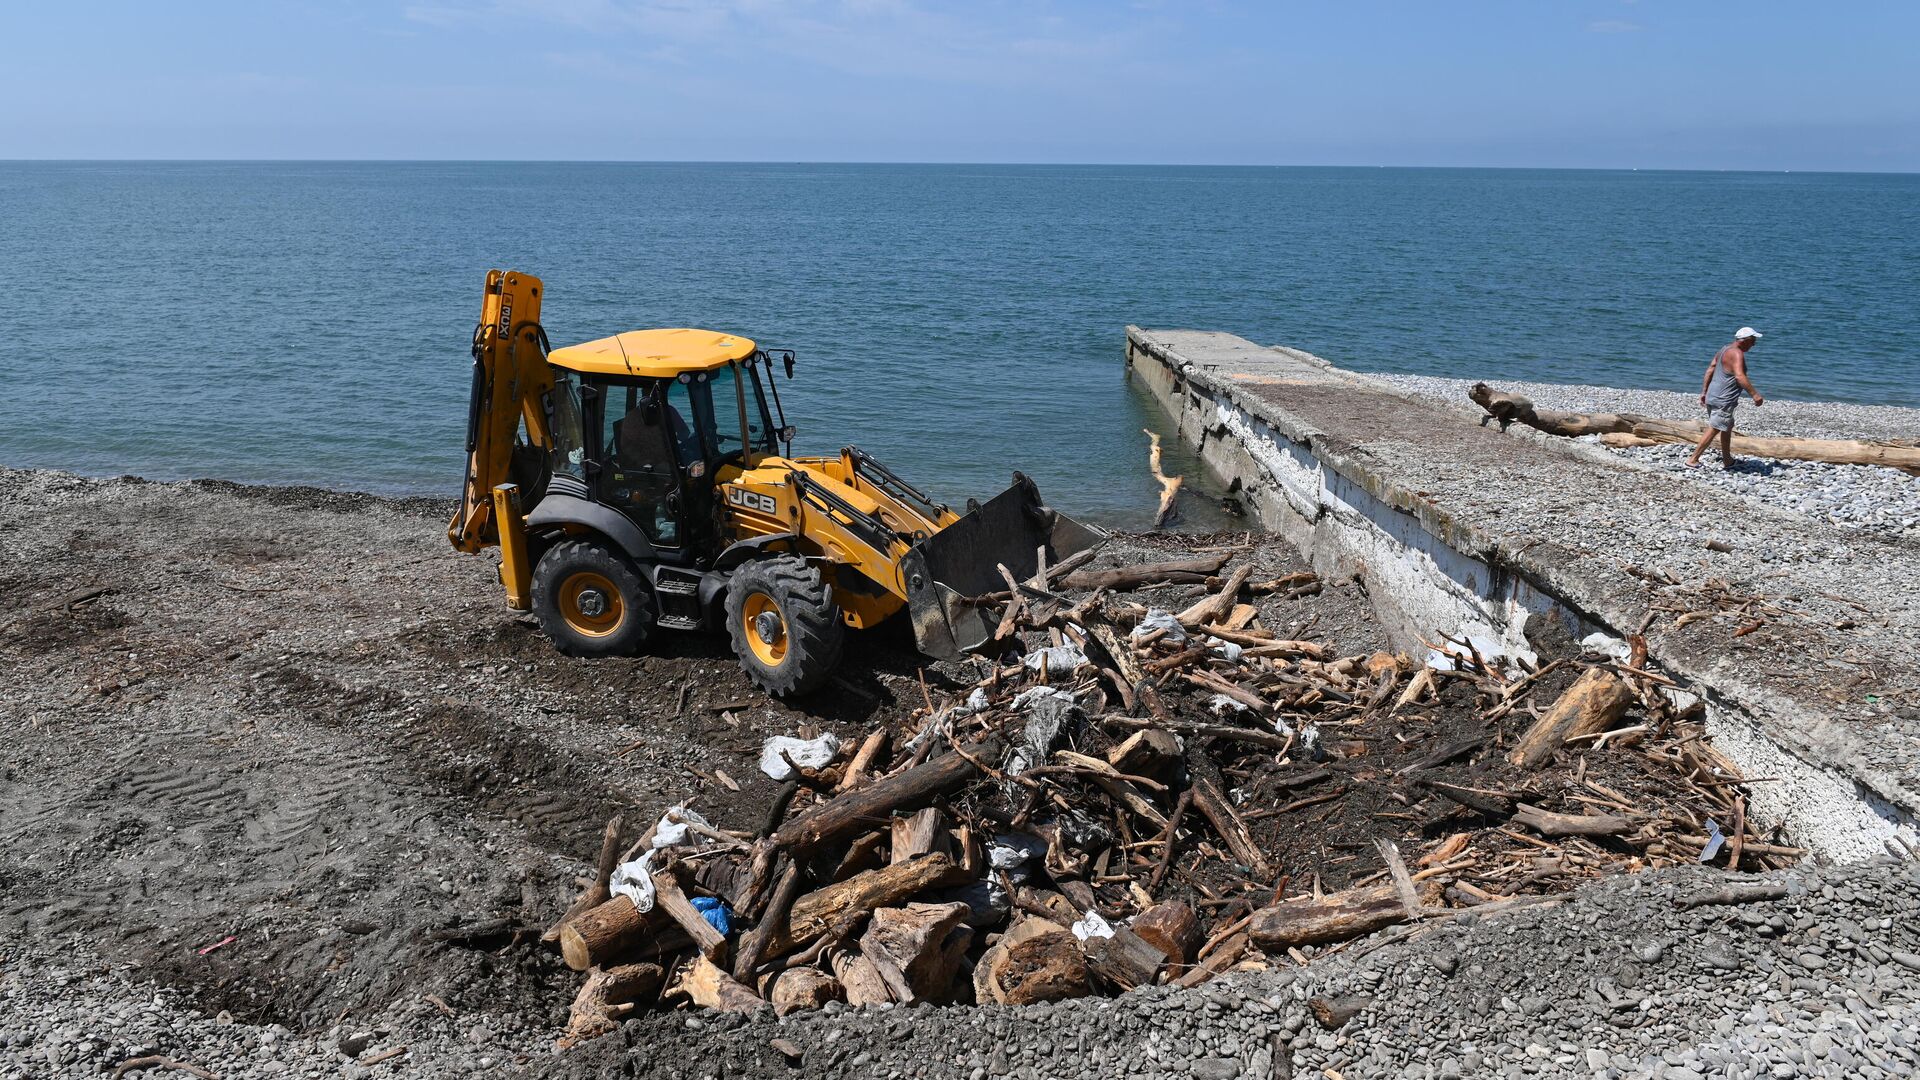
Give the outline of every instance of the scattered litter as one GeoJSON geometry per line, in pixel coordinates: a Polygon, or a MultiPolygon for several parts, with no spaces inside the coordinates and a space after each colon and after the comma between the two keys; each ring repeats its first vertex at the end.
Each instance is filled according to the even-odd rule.
{"type": "Polygon", "coordinates": [[[1708,817],[1707,822],[1709,833],[1705,844],[1698,858],[1698,862],[1705,863],[1711,861],[1721,849],[1726,839],[1720,827],[1714,819],[1708,817]]]}
{"type": "Polygon", "coordinates": [[[1129,636],[1131,640],[1141,639],[1156,631],[1164,631],[1161,640],[1177,643],[1187,641],[1187,634],[1174,614],[1163,609],[1152,608],[1130,632],[1129,636]]]}
{"type": "Polygon", "coordinates": [[[1208,708],[1216,714],[1239,713],[1250,711],[1250,707],[1237,699],[1221,693],[1215,693],[1208,701],[1208,708]]]}
{"type": "Polygon", "coordinates": [[[1110,938],[1114,936],[1114,931],[1110,923],[1095,910],[1088,909],[1082,919],[1072,924],[1070,929],[1078,940],[1085,942],[1091,938],[1110,938]]]}
{"type": "Polygon", "coordinates": [[[669,807],[657,824],[648,850],[635,859],[616,867],[609,881],[609,893],[614,896],[626,896],[638,912],[647,912],[653,908],[655,891],[652,881],[652,859],[660,849],[685,842],[694,824],[710,830],[712,825],[702,815],[683,806],[669,807]]]}
{"type": "Polygon", "coordinates": [[[218,942],[208,945],[197,950],[196,955],[203,956],[233,943],[237,940],[237,935],[229,935],[218,942]]]}
{"type": "Polygon", "coordinates": [[[1243,647],[1237,643],[1225,641],[1215,638],[1208,639],[1214,653],[1231,663],[1240,663],[1243,652],[1243,647]]]}
{"type": "Polygon", "coordinates": [[[701,915],[706,922],[723,935],[730,935],[732,931],[731,924],[731,910],[724,901],[713,897],[697,896],[690,899],[691,904],[701,915]]]}
{"type": "Polygon", "coordinates": [[[827,733],[809,741],[787,736],[772,736],[765,741],[760,759],[760,770],[775,781],[783,781],[792,777],[793,771],[785,758],[790,758],[794,764],[810,769],[822,768],[833,760],[839,751],[841,744],[837,736],[827,733]]]}
{"type": "Polygon", "coordinates": [[[1086,654],[1076,645],[1070,643],[1041,649],[1025,657],[1024,664],[1029,670],[1039,671],[1043,665],[1048,675],[1068,675],[1089,661],[1086,654]]]}

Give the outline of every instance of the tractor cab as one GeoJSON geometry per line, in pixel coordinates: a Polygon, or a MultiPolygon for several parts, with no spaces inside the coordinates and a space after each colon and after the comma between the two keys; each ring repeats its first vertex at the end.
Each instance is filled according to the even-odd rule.
{"type": "Polygon", "coordinates": [[[547,358],[553,369],[547,490],[586,499],[619,513],[637,527],[660,561],[700,567],[724,539],[713,498],[714,480],[724,467],[747,468],[757,459],[779,453],[779,439],[791,440],[773,383],[775,359],[746,338],[695,329],[661,329],[628,332],[552,351],[547,358]]]}

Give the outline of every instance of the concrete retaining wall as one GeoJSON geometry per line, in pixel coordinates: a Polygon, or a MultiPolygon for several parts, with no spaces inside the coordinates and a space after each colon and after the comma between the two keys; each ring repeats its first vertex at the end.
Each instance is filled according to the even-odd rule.
{"type": "MultiPolygon", "coordinates": [[[[1367,466],[1337,435],[1291,423],[1285,413],[1240,393],[1235,371],[1199,366],[1137,328],[1128,328],[1128,371],[1176,423],[1179,436],[1262,526],[1288,537],[1325,579],[1361,574],[1377,612],[1398,646],[1417,655],[1440,632],[1471,640],[1483,653],[1532,657],[1527,636],[1545,620],[1557,621],[1576,638],[1624,653],[1627,629],[1556,590],[1538,576],[1493,557],[1474,529],[1367,466]]],[[[1890,840],[1920,845],[1914,817],[1879,797],[1845,770],[1795,752],[1774,741],[1740,697],[1676,676],[1682,699],[1704,698],[1714,745],[1749,776],[1777,779],[1753,785],[1750,812],[1756,820],[1784,825],[1796,842],[1823,856],[1850,861],[1885,854],[1890,840]]],[[[1276,346],[1267,351],[1303,378],[1365,382],[1305,353],[1276,346]]]]}

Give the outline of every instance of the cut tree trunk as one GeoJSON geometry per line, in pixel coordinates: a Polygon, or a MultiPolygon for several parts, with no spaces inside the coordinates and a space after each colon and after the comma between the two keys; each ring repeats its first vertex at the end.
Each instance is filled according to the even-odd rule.
{"type": "Polygon", "coordinates": [[[770,990],[770,999],[778,1015],[784,1016],[796,1011],[816,1009],[842,997],[842,988],[838,980],[823,972],[812,968],[797,968],[782,972],[773,980],[770,990]]]}
{"type": "Polygon", "coordinates": [[[847,1003],[855,1006],[884,1004],[893,1001],[885,980],[871,960],[855,950],[841,950],[834,953],[831,962],[836,978],[841,982],[847,1003]]]}
{"type": "Polygon", "coordinates": [[[1252,941],[1264,951],[1279,952],[1291,947],[1334,943],[1363,935],[1406,920],[1407,912],[1397,889],[1390,884],[1349,890],[1329,895],[1317,900],[1302,900],[1269,906],[1253,914],[1249,930],[1252,941]]]}
{"type": "Polygon", "coordinates": [[[1162,951],[1130,929],[1118,926],[1111,937],[1089,939],[1085,946],[1086,964],[1091,972],[1124,992],[1143,986],[1152,985],[1167,957],[1162,951]]]}
{"type": "Polygon", "coordinates": [[[906,1003],[944,999],[959,969],[974,934],[964,923],[971,913],[967,903],[918,904],[874,910],[860,944],[860,953],[870,961],[884,980],[895,1002],[906,1003]]]}
{"type": "Polygon", "coordinates": [[[682,978],[679,985],[697,1004],[707,1008],[728,1012],[753,1012],[766,1003],[750,989],[702,956],[697,956],[682,978]]]}
{"type": "Polygon", "coordinates": [[[1195,912],[1187,903],[1177,901],[1159,903],[1136,916],[1130,925],[1132,931],[1163,954],[1169,962],[1182,965],[1190,963],[1201,941],[1200,926],[1195,912]]]}
{"type": "Polygon", "coordinates": [[[1172,515],[1182,483],[1182,477],[1170,477],[1165,474],[1162,467],[1161,441],[1159,435],[1149,429],[1143,429],[1150,439],[1149,465],[1152,475],[1162,488],[1154,524],[1156,528],[1165,524],[1172,515]]]}
{"type": "Polygon", "coordinates": [[[895,864],[858,874],[798,898],[794,903],[784,932],[770,944],[764,956],[773,958],[802,947],[830,930],[845,914],[895,906],[928,889],[966,883],[972,875],[944,854],[936,853],[905,863],[895,864]]]}
{"type": "MultiPolygon", "coordinates": [[[[1524,396],[1502,392],[1477,382],[1468,395],[1504,427],[1515,421],[1552,434],[1570,437],[1595,434],[1616,436],[1609,445],[1645,445],[1649,443],[1694,444],[1708,429],[1704,423],[1655,418],[1637,414],[1579,414],[1538,409],[1524,396]],[[1618,436],[1629,436],[1638,441],[1629,443],[1618,436]]],[[[1737,455],[1841,464],[1880,465],[1920,476],[1920,448],[1895,442],[1734,436],[1731,450],[1737,455]]]]}
{"type": "Polygon", "coordinates": [[[557,1044],[563,1049],[614,1031],[621,1017],[633,1004],[656,994],[664,979],[664,971],[658,964],[640,963],[596,969],[586,979],[571,1006],[568,1026],[557,1044]]]}
{"type": "Polygon", "coordinates": [[[1513,764],[1529,769],[1537,769],[1545,765],[1562,745],[1570,739],[1601,733],[1616,725],[1635,699],[1633,691],[1622,681],[1603,668],[1590,668],[1564,692],[1547,713],[1531,726],[1507,756],[1513,764]]]}
{"type": "Polygon", "coordinates": [[[891,824],[890,859],[891,864],[898,864],[942,850],[948,838],[939,809],[928,807],[909,816],[893,818],[891,824]]]}
{"type": "Polygon", "coordinates": [[[617,896],[563,924],[559,940],[564,961],[572,970],[583,971],[636,950],[644,943],[670,929],[676,943],[685,940],[668,916],[657,906],[645,913],[638,912],[627,896],[617,896]]]}

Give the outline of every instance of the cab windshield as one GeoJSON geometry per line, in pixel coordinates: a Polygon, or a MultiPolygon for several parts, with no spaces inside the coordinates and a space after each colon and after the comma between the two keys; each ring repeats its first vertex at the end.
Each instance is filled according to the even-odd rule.
{"type": "Polygon", "coordinates": [[[757,452],[770,453],[776,451],[772,435],[773,429],[757,370],[745,368],[745,398],[746,428],[743,438],[739,392],[742,382],[742,365],[733,364],[695,377],[695,385],[705,390],[710,420],[701,426],[709,441],[710,456],[721,458],[739,453],[745,445],[751,445],[757,452]]]}

